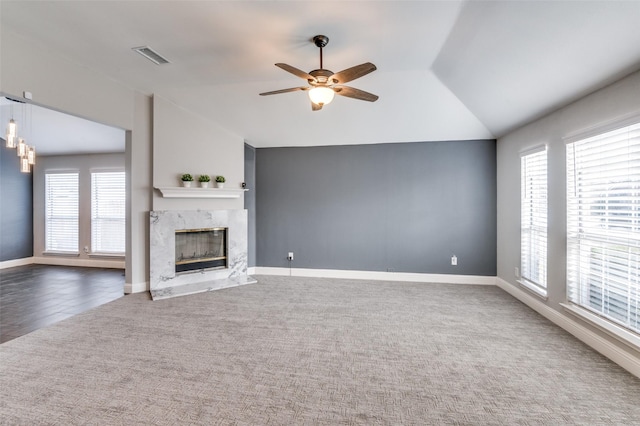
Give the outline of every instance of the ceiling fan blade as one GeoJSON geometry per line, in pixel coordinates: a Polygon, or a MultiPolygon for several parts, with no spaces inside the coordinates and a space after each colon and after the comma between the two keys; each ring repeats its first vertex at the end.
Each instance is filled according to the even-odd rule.
{"type": "Polygon", "coordinates": [[[322,105],[314,104],[316,103],[311,102],[312,110],[313,111],[318,111],[322,109],[322,105]]]}
{"type": "Polygon", "coordinates": [[[345,83],[354,80],[370,73],[376,70],[377,68],[373,63],[367,62],[341,71],[334,74],[329,79],[334,83],[332,84],[345,83]]]}
{"type": "Polygon", "coordinates": [[[336,94],[343,96],[365,101],[374,102],[379,98],[378,96],[362,90],[346,86],[337,86],[333,88],[333,89],[336,94]]]}
{"type": "Polygon", "coordinates": [[[271,95],[285,93],[297,91],[305,91],[309,89],[309,87],[297,87],[293,88],[283,89],[279,90],[262,93],[258,94],[261,96],[271,95]]]}
{"type": "Polygon", "coordinates": [[[316,81],[316,78],[305,72],[299,69],[284,63],[276,63],[275,65],[280,68],[299,77],[309,81],[316,81]]]}

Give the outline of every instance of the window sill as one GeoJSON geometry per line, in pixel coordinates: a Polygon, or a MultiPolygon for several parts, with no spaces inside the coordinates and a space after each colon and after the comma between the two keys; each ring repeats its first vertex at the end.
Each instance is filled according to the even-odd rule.
{"type": "Polygon", "coordinates": [[[46,256],[55,256],[74,257],[79,257],[80,253],[78,252],[57,251],[45,251],[41,253],[46,256]]]}
{"type": "Polygon", "coordinates": [[[103,253],[95,252],[97,253],[92,253],[88,254],[89,257],[94,258],[109,258],[122,259],[126,258],[124,253],[103,253]]]}
{"type": "Polygon", "coordinates": [[[612,337],[636,350],[640,350],[640,335],[626,329],[587,310],[571,303],[561,303],[560,305],[569,313],[589,323],[612,337]]]}
{"type": "Polygon", "coordinates": [[[526,280],[521,278],[521,279],[516,280],[522,288],[526,290],[530,293],[539,298],[546,301],[548,298],[546,290],[542,289],[526,280]]]}

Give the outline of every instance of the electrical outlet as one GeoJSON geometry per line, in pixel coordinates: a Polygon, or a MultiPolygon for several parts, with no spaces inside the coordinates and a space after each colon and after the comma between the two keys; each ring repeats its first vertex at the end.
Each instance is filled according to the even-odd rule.
{"type": "Polygon", "coordinates": [[[293,261],[294,257],[294,253],[293,252],[289,252],[288,255],[287,260],[289,261],[293,261]]]}
{"type": "Polygon", "coordinates": [[[456,266],[457,266],[457,258],[454,254],[451,258],[451,265],[456,266]]]}
{"type": "Polygon", "coordinates": [[[521,277],[520,276],[519,268],[517,267],[515,267],[515,277],[517,278],[521,277]]]}
{"type": "Polygon", "coordinates": [[[84,251],[85,253],[89,253],[89,248],[88,246],[84,246],[84,251]]]}

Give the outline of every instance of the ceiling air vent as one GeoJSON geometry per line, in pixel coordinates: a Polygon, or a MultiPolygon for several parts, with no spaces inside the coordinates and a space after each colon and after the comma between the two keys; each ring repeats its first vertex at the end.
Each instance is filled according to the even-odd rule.
{"type": "Polygon", "coordinates": [[[170,63],[171,62],[147,46],[143,46],[137,47],[131,49],[145,57],[156,64],[159,65],[170,63]]]}

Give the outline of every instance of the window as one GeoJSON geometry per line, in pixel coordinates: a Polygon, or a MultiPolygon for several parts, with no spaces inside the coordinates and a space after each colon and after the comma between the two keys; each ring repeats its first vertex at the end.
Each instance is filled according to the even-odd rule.
{"type": "Polygon", "coordinates": [[[126,193],[124,172],[92,172],[91,177],[91,248],[93,253],[123,254],[125,250],[125,207],[126,193]]]}
{"type": "Polygon", "coordinates": [[[521,159],[521,282],[546,296],[547,278],[547,154],[546,147],[542,146],[522,154],[521,159]]]}
{"type": "Polygon", "coordinates": [[[71,173],[45,173],[45,251],[71,252],[78,252],[78,172],[71,173]]]}
{"type": "Polygon", "coordinates": [[[640,332],[639,311],[640,220],[640,123],[567,144],[567,296],[569,301],[636,332],[640,332]]]}

